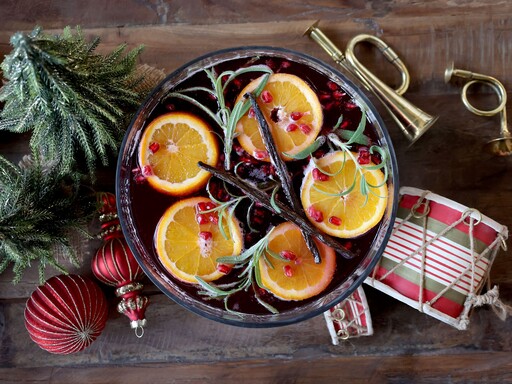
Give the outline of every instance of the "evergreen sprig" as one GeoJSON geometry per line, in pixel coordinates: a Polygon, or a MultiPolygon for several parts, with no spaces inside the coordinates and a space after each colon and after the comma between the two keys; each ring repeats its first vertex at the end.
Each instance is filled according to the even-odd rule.
{"type": "Polygon", "coordinates": [[[44,273],[47,266],[51,265],[62,273],[66,272],[55,257],[56,254],[62,254],[75,264],[78,264],[76,253],[68,238],[74,229],[86,234],[85,225],[90,220],[95,209],[94,195],[80,186],[81,175],[77,173],[68,173],[53,164],[42,164],[37,158],[26,166],[16,166],[0,155],[0,274],[11,265],[14,273],[13,283],[19,282],[25,269],[35,262],[39,263],[39,277],[41,284],[45,279],[44,273]]]}
{"type": "Polygon", "coordinates": [[[98,164],[107,165],[110,155],[117,153],[128,111],[134,111],[139,104],[142,96],[134,88],[140,80],[134,74],[136,59],[142,50],[141,46],[125,54],[126,45],[121,45],[106,55],[94,54],[99,42],[99,38],[86,42],[79,26],[74,32],[67,26],[61,35],[47,35],[37,26],[30,34],[16,33],[11,38],[12,52],[6,56],[1,65],[6,82],[0,92],[0,100],[6,104],[0,115],[0,129],[16,132],[33,131],[30,143],[33,152],[58,161],[59,166],[64,170],[70,170],[79,157],[84,159],[89,172],[92,176],[98,164]]]}

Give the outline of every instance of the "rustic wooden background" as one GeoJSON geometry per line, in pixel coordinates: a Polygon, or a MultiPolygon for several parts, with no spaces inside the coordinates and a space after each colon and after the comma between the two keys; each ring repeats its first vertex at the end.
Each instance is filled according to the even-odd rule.
{"type": "MultiPolygon", "coordinates": [[[[424,2],[397,0],[367,1],[360,0],[286,1],[147,0],[83,1],[3,0],[0,4],[0,59],[10,51],[9,38],[14,32],[31,30],[37,23],[47,31],[60,32],[65,25],[81,25],[87,36],[101,36],[100,51],[108,51],[124,41],[130,46],[146,45],[140,61],[169,72],[197,56],[221,48],[248,45],[268,45],[292,48],[331,63],[320,47],[302,35],[306,28],[320,18],[323,31],[342,48],[352,36],[361,33],[376,34],[393,47],[409,68],[412,83],[406,97],[425,111],[439,116],[438,122],[412,148],[384,111],[383,116],[388,125],[398,157],[401,184],[427,189],[479,210],[512,229],[512,158],[495,158],[480,151],[485,141],[498,135],[499,119],[473,116],[460,102],[460,85],[444,83],[443,75],[446,65],[453,60],[458,67],[494,76],[512,89],[512,2],[505,0],[435,0],[424,2]]],[[[332,346],[323,318],[318,317],[299,324],[274,329],[246,329],[214,323],[186,311],[149,286],[151,304],[147,313],[149,324],[144,338],[138,340],[129,328],[127,319],[115,313],[115,300],[111,301],[110,318],[102,335],[84,352],[70,356],[49,355],[31,342],[23,324],[23,312],[26,299],[36,286],[36,272],[29,271],[21,283],[13,287],[9,272],[0,276],[0,382],[61,383],[201,383],[205,382],[288,383],[388,382],[393,383],[497,383],[512,382],[512,320],[500,321],[488,307],[474,310],[468,331],[458,331],[366,286],[375,332],[374,336],[350,340],[338,346],[332,346]]],[[[510,250],[498,255],[491,274],[492,282],[499,285],[502,299],[512,305],[512,259],[510,250]]],[[[363,62],[391,85],[399,81],[394,69],[373,50],[363,47],[359,53],[363,62]]],[[[14,161],[26,153],[28,136],[0,132],[0,152],[14,161]]],[[[88,263],[97,243],[77,245],[84,263],[78,272],[90,274],[88,263]]],[[[105,189],[113,189],[113,169],[105,169],[103,180],[105,189]]],[[[494,99],[482,89],[478,97],[482,103],[490,103],[494,99]]]]}

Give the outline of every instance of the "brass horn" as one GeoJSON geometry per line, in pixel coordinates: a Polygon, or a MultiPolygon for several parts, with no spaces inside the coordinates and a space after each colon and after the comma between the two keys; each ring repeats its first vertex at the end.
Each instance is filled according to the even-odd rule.
{"type": "Polygon", "coordinates": [[[407,68],[394,51],[382,40],[372,35],[362,34],[356,36],[350,40],[344,53],[319,29],[317,21],[304,33],[321,46],[331,57],[334,61],[344,69],[355,76],[364,86],[368,90],[373,93],[384,106],[404,134],[412,144],[436,122],[437,118],[426,113],[412,104],[401,95],[408,89],[410,78],[407,68]],[[382,53],[400,72],[402,79],[402,83],[397,89],[392,89],[361,64],[355,57],[354,48],[359,42],[367,42],[376,46],[382,53]]]}
{"type": "Polygon", "coordinates": [[[463,103],[468,110],[477,115],[482,116],[493,116],[500,113],[500,136],[488,142],[484,145],[484,150],[489,153],[496,156],[508,156],[512,155],[512,135],[508,128],[506,113],[506,108],[507,96],[506,89],[500,81],[493,77],[460,69],[455,69],[452,61],[447,67],[445,71],[445,82],[448,83],[454,76],[468,80],[462,89],[461,98],[463,103]],[[475,107],[470,103],[467,94],[469,88],[476,83],[482,83],[491,87],[497,93],[499,104],[496,108],[489,110],[482,110],[475,107]]]}

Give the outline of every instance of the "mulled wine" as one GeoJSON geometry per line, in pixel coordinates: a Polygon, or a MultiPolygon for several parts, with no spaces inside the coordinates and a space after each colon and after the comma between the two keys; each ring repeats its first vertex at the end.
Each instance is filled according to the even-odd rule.
{"type": "MultiPolygon", "coordinates": [[[[126,238],[135,256],[147,274],[164,293],[193,311],[207,317],[237,325],[256,326],[268,326],[285,324],[305,319],[320,313],[349,295],[366,277],[383,251],[385,241],[389,237],[396,206],[396,189],[397,172],[393,149],[386,131],[375,110],[363,94],[341,74],[315,59],[290,51],[271,48],[249,48],[223,51],[203,57],[171,74],[152,94],[137,113],[125,138],[119,159],[117,179],[118,210],[126,238]],[[220,155],[216,167],[233,173],[238,177],[264,189],[270,180],[279,180],[275,167],[266,159],[260,159],[240,145],[236,137],[231,141],[232,148],[227,156],[225,149],[225,133],[216,120],[204,110],[218,111],[218,99],[203,90],[212,87],[212,77],[246,68],[258,68],[265,66],[274,74],[290,74],[298,77],[308,84],[317,96],[321,105],[323,120],[319,136],[327,136],[334,128],[355,133],[364,121],[361,135],[369,142],[362,144],[356,140],[352,142],[352,152],[370,158],[376,165],[386,160],[385,173],[389,176],[385,184],[389,190],[384,217],[377,224],[360,236],[336,239],[343,248],[349,251],[353,258],[347,258],[338,253],[334,275],[327,287],[318,295],[299,301],[281,299],[255,285],[232,294],[226,302],[204,294],[202,285],[186,283],[177,279],[162,265],[155,246],[155,231],[163,215],[170,206],[186,197],[169,195],[161,192],[145,181],[138,158],[138,146],[145,129],[155,119],[172,111],[187,112],[204,120],[219,138],[220,155]],[[182,90],[193,90],[187,93],[188,98],[174,97],[182,90]],[[378,146],[382,151],[366,152],[370,146],[378,146]],[[277,312],[271,313],[261,301],[269,304],[277,312]],[[201,104],[191,102],[190,97],[201,104]]],[[[233,214],[240,224],[243,237],[243,248],[247,249],[256,244],[272,229],[285,221],[282,215],[248,198],[237,204],[233,214]]],[[[326,141],[313,148],[308,156],[285,162],[295,195],[300,196],[305,172],[312,158],[318,159],[333,150],[331,143],[326,141]]],[[[202,196],[212,198],[218,202],[227,201],[241,192],[234,186],[228,184],[213,176],[206,186],[188,196],[202,196]]],[[[232,110],[243,88],[263,74],[257,71],[243,71],[223,89],[225,107],[232,110]]],[[[214,282],[215,286],[231,286],[239,276],[235,269],[214,282]]],[[[279,202],[288,204],[282,190],[277,190],[274,197],[279,202]]],[[[270,119],[279,119],[278,110],[270,119]]],[[[227,74],[220,82],[229,80],[227,74]]],[[[340,219],[334,216],[333,223],[340,219]]]]}

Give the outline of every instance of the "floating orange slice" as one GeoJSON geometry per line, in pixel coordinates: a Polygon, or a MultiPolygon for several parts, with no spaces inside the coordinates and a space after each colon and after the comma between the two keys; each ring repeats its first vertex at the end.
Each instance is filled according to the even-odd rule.
{"type": "Polygon", "coordinates": [[[321,263],[316,264],[313,256],[308,248],[300,230],[294,223],[286,222],[276,226],[270,235],[268,248],[274,253],[279,254],[288,260],[282,261],[267,254],[267,259],[271,261],[272,267],[264,258],[260,258],[259,263],[262,285],[276,296],[284,300],[303,300],[317,295],[327,288],[333,277],[336,267],[336,256],[333,249],[320,242],[315,240],[321,255],[321,263]]]}
{"type": "MultiPolygon", "coordinates": [[[[257,100],[259,106],[270,128],[273,138],[280,153],[296,154],[313,143],[319,133],[323,123],[323,116],[321,104],[317,96],[307,83],[295,75],[280,73],[270,76],[267,83],[257,100]]],[[[269,161],[268,154],[258,129],[258,123],[254,115],[254,111],[250,110],[238,122],[236,129],[239,134],[238,139],[241,146],[256,159],[269,161]]],[[[263,79],[263,76],[251,82],[245,87],[237,98],[237,102],[243,98],[246,93],[254,91],[263,79]]],[[[284,160],[293,160],[289,157],[282,156],[284,160]]]]}
{"type": "Polygon", "coordinates": [[[139,163],[142,172],[151,186],[160,191],[168,194],[182,196],[196,191],[205,185],[210,175],[207,171],[201,169],[197,166],[198,160],[211,165],[216,165],[218,158],[218,148],[216,140],[207,123],[198,117],[189,113],[181,112],[171,112],[158,117],[149,124],[142,136],[139,148],[139,163]]]}
{"type": "MultiPolygon", "coordinates": [[[[370,189],[367,196],[363,195],[360,188],[361,174],[356,171],[356,167],[352,158],[341,151],[336,151],[328,154],[317,161],[317,168],[312,162],[306,171],[301,190],[301,199],[303,207],[311,223],[327,234],[342,238],[352,238],[363,234],[379,223],[387,207],[388,190],[384,180],[384,174],[379,170],[364,170],[364,176],[368,185],[379,186],[370,189]],[[344,196],[334,196],[341,192],[349,190],[355,180],[354,188],[344,196]]],[[[357,152],[352,155],[357,159],[357,152]]],[[[368,166],[375,165],[371,162],[368,166]]]]}
{"type": "Polygon", "coordinates": [[[242,249],[243,241],[239,223],[234,216],[224,215],[222,223],[224,235],[221,231],[218,223],[218,215],[214,212],[206,212],[216,205],[209,199],[205,197],[193,197],[178,201],[165,211],[157,226],[155,234],[155,246],[159,259],[169,272],[179,280],[191,283],[197,283],[196,275],[205,281],[213,281],[224,275],[226,270],[216,262],[217,258],[224,256],[239,255],[242,249]]]}

